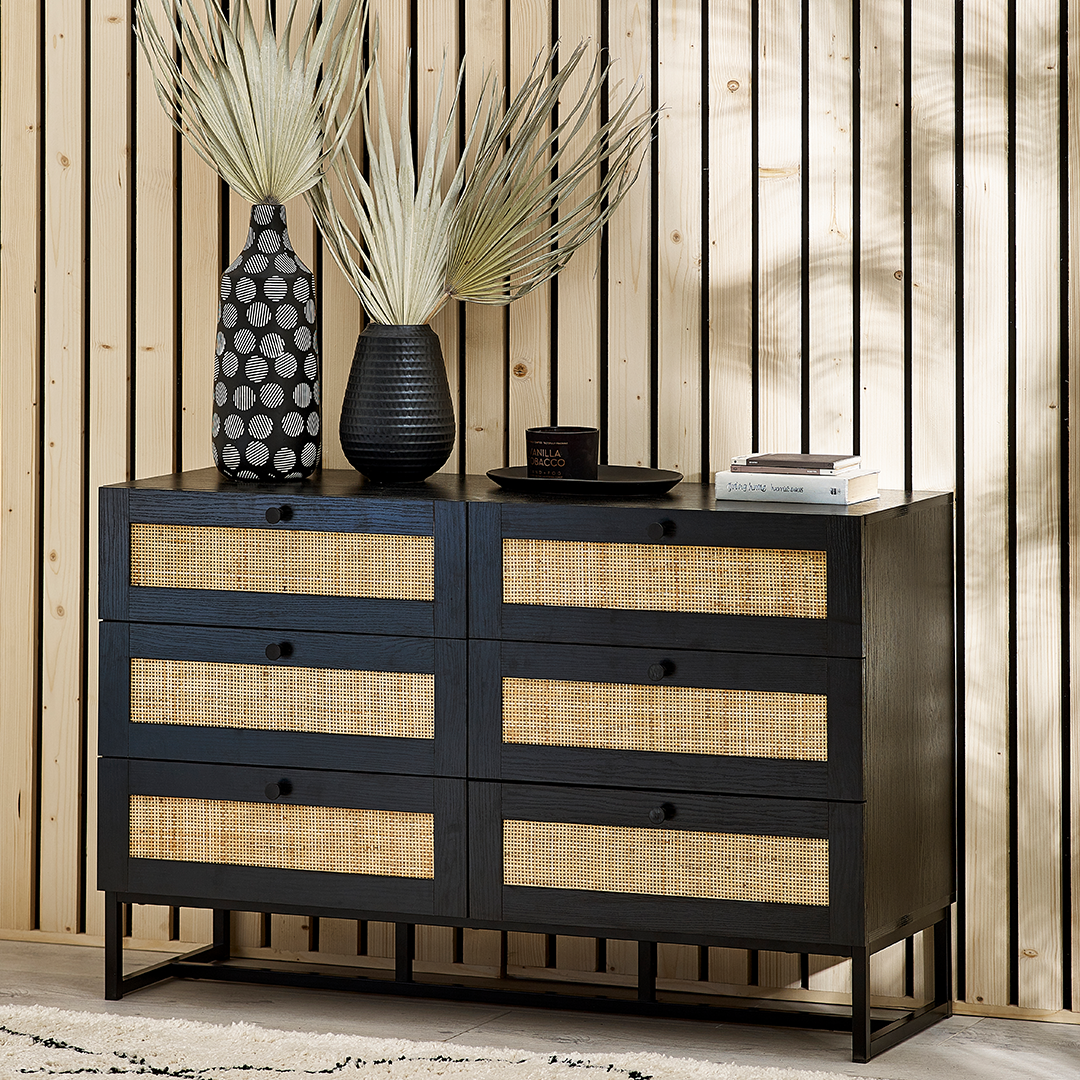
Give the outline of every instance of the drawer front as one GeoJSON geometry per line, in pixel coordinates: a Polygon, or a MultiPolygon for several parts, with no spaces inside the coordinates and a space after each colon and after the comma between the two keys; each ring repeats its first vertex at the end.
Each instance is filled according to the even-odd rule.
{"type": "Polygon", "coordinates": [[[403,773],[465,776],[465,642],[456,640],[311,633],[306,631],[219,629],[105,622],[101,626],[100,750],[103,755],[403,773]],[[268,660],[267,648],[282,655],[268,660]]]}
{"type": "Polygon", "coordinates": [[[470,913],[474,918],[541,923],[550,930],[624,932],[631,936],[693,935],[705,943],[743,939],[785,942],[857,942],[862,931],[861,804],[699,795],[676,791],[581,788],[472,782],[470,786],[470,913]]]}
{"type": "Polygon", "coordinates": [[[190,898],[223,905],[275,903],[359,912],[465,916],[466,912],[464,819],[466,782],[457,780],[102,758],[100,764],[101,825],[99,875],[102,889],[156,896],[178,903],[190,898]]]}
{"type": "Polygon", "coordinates": [[[577,507],[478,504],[470,507],[470,548],[474,588],[473,635],[486,638],[641,645],[662,641],[674,648],[713,648],[726,650],[862,656],[858,519],[802,513],[782,514],[663,512],[663,508],[577,507]]]}
{"type": "Polygon", "coordinates": [[[104,619],[259,626],[272,623],[307,629],[449,636],[465,636],[464,611],[442,598],[459,597],[465,586],[464,504],[420,502],[378,504],[309,494],[291,487],[211,493],[102,489],[101,511],[103,528],[101,614],[104,619]]]}
{"type": "Polygon", "coordinates": [[[478,777],[623,787],[661,784],[682,790],[842,799],[862,799],[861,661],[850,659],[562,645],[479,641],[470,643],[470,774],[478,777]]]}

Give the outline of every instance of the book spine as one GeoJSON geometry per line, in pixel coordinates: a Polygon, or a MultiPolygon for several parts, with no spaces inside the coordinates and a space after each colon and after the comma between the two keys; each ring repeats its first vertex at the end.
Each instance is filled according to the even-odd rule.
{"type": "Polygon", "coordinates": [[[810,476],[790,477],[777,474],[721,472],[716,474],[716,498],[723,500],[746,501],[774,501],[845,504],[849,503],[848,479],[825,476],[810,476]]]}

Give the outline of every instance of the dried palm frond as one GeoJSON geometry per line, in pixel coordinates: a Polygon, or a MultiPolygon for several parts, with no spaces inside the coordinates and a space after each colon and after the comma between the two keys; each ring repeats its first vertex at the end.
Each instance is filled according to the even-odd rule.
{"type": "Polygon", "coordinates": [[[249,0],[232,0],[227,16],[218,0],[187,0],[159,0],[170,28],[162,34],[149,7],[153,0],[136,0],[136,31],[151,70],[160,102],[171,120],[196,151],[238,193],[253,203],[282,203],[314,186],[340,150],[363,96],[367,75],[358,47],[367,18],[368,0],[324,0],[321,27],[317,4],[302,29],[294,23],[298,0],[292,0],[280,32],[276,34],[268,0],[261,26],[256,25],[249,0]],[[294,50],[294,30],[300,31],[294,50]]]}
{"type": "Polygon", "coordinates": [[[456,136],[456,118],[464,76],[463,63],[447,118],[440,128],[439,107],[443,94],[444,69],[419,174],[415,169],[407,106],[408,94],[403,91],[397,156],[386,115],[385,97],[377,63],[375,82],[379,116],[378,143],[374,140],[366,103],[362,106],[368,162],[366,176],[347,146],[333,165],[347,205],[359,225],[355,233],[344,224],[325,179],[307,197],[325,241],[374,322],[397,324],[427,323],[450,298],[503,305],[531,291],[558,273],[577,249],[608,221],[638,175],[656,119],[654,111],[638,111],[643,89],[639,83],[577,153],[567,151],[608,84],[609,66],[595,59],[583,90],[572,103],[560,103],[559,124],[549,124],[554,109],[588,47],[583,41],[554,75],[558,46],[536,59],[529,75],[504,114],[501,109],[502,91],[496,78],[485,78],[456,170],[445,191],[439,186],[444,164],[456,136]]]}

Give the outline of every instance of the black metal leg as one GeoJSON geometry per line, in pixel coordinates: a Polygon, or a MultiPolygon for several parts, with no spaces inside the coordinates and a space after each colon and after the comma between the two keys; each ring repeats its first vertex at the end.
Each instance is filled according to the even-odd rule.
{"type": "Polygon", "coordinates": [[[395,980],[399,982],[413,982],[413,977],[412,965],[415,952],[415,925],[408,923],[395,923],[395,980]]]}
{"type": "Polygon", "coordinates": [[[122,999],[123,994],[123,963],[124,905],[116,899],[116,893],[105,893],[105,999],[113,1001],[122,999]]]}
{"type": "Polygon", "coordinates": [[[864,1063],[870,1060],[871,1052],[870,981],[870,950],[866,947],[856,946],[852,950],[852,1062],[864,1063]]]}
{"type": "Polygon", "coordinates": [[[638,941],[638,961],[637,992],[638,1000],[651,1002],[656,1000],[657,946],[656,942],[648,941],[638,941]]]}

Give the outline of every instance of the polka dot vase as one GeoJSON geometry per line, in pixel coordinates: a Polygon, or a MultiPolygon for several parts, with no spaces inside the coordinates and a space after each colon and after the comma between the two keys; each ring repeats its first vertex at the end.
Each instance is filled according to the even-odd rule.
{"type": "Polygon", "coordinates": [[[243,250],[222,276],[216,350],[212,435],[214,462],[225,476],[238,481],[281,481],[301,479],[311,474],[321,460],[321,364],[318,350],[313,276],[293,251],[288,237],[285,209],[282,205],[259,204],[252,207],[248,237],[243,250]]]}

